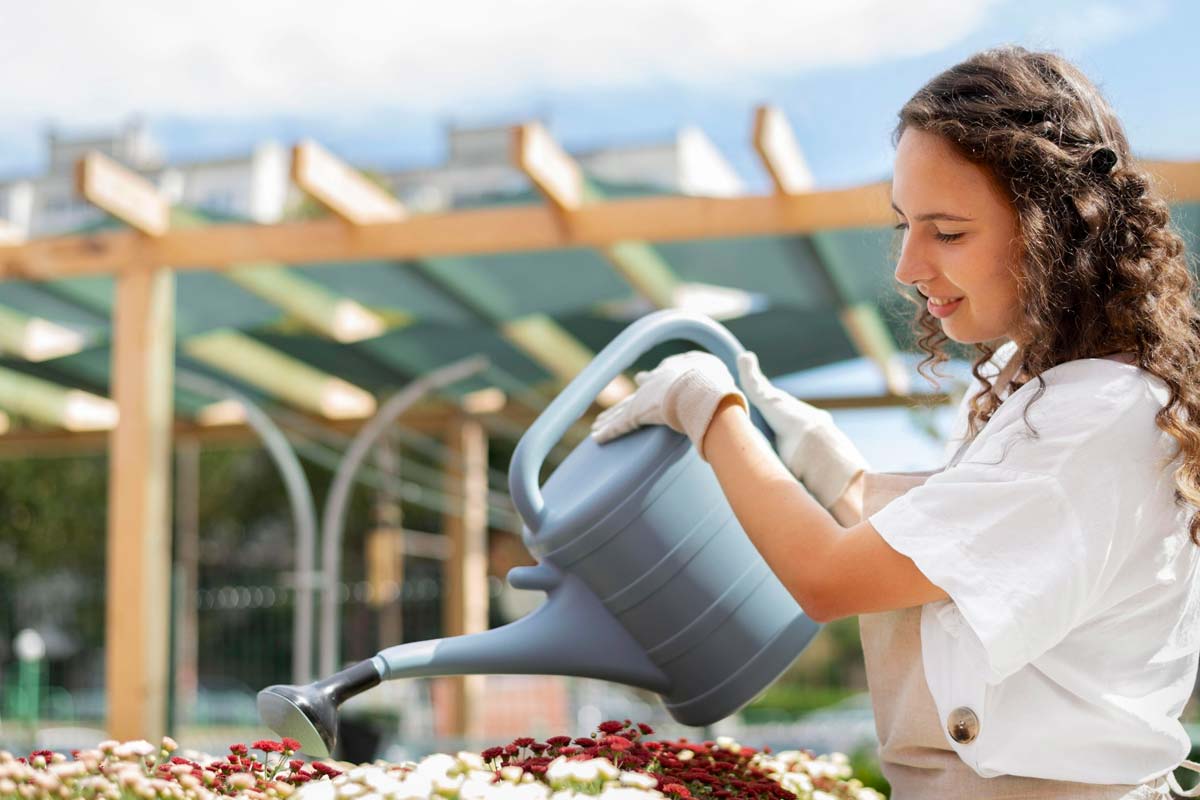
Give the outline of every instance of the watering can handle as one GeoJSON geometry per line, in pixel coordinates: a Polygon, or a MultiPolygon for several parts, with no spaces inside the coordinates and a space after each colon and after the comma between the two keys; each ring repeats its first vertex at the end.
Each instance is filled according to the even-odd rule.
{"type": "MultiPolygon", "coordinates": [[[[543,521],[544,502],[539,485],[539,474],[546,456],[574,422],[582,416],[596,397],[611,381],[634,363],[638,357],[660,343],[677,339],[692,341],[722,359],[736,379],[738,375],[736,360],[744,348],[727,329],[706,316],[675,310],[664,310],[647,315],[628,327],[609,343],[568,385],[544,410],[522,437],[514,453],[510,467],[510,492],[515,506],[531,533],[536,533],[543,521]]],[[[755,414],[757,423],[763,428],[761,419],[755,414]]]]}

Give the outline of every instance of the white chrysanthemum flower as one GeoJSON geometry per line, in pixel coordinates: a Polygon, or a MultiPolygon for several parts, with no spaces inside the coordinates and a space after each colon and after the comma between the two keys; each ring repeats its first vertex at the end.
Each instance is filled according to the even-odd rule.
{"type": "Polygon", "coordinates": [[[734,750],[737,746],[735,741],[732,737],[726,736],[718,736],[715,740],[715,744],[718,748],[726,750],[734,750]]]}
{"type": "Polygon", "coordinates": [[[782,787],[798,795],[802,795],[812,791],[813,787],[812,781],[809,775],[801,772],[790,772],[783,775],[779,782],[781,783],[782,787]]]}
{"type": "Polygon", "coordinates": [[[461,774],[455,774],[432,780],[434,793],[441,797],[452,798],[457,797],[463,785],[466,781],[466,777],[461,774]]]}
{"type": "Polygon", "coordinates": [[[599,800],[649,800],[652,798],[663,798],[662,794],[655,790],[649,790],[632,787],[619,787],[606,789],[599,795],[599,800]]]}
{"type": "Polygon", "coordinates": [[[521,767],[513,765],[508,765],[501,768],[499,772],[501,779],[513,783],[519,782],[525,772],[521,767]]]}
{"type": "Polygon", "coordinates": [[[838,800],[835,796],[821,790],[814,790],[812,794],[812,800],[838,800]]]}
{"type": "Polygon", "coordinates": [[[301,787],[293,796],[296,800],[335,800],[338,786],[334,781],[323,780],[321,781],[313,781],[303,784],[301,787]]]}
{"type": "Polygon", "coordinates": [[[126,759],[143,757],[158,753],[158,748],[147,741],[143,740],[133,740],[128,742],[121,744],[115,748],[114,753],[118,758],[126,759]]]}
{"type": "Polygon", "coordinates": [[[649,774],[630,771],[626,771],[621,773],[619,780],[621,784],[634,788],[645,789],[655,789],[657,785],[657,780],[649,774]]]}
{"type": "Polygon", "coordinates": [[[601,778],[608,780],[618,780],[621,773],[620,769],[607,758],[595,758],[586,763],[593,763],[601,778]]]}
{"type": "Polygon", "coordinates": [[[550,785],[556,788],[561,788],[562,784],[571,779],[570,763],[566,757],[560,756],[549,763],[545,774],[546,778],[550,785]]]}
{"type": "Polygon", "coordinates": [[[486,768],[485,760],[477,753],[465,751],[460,751],[455,755],[458,761],[466,770],[482,770],[486,768]]]}
{"type": "Polygon", "coordinates": [[[249,789],[256,784],[256,779],[252,774],[239,772],[231,775],[227,780],[227,784],[232,787],[239,790],[249,789]]]}
{"type": "Polygon", "coordinates": [[[416,773],[424,776],[431,780],[444,776],[457,766],[457,760],[453,757],[446,754],[437,753],[426,757],[416,766],[416,773]]]}
{"type": "Polygon", "coordinates": [[[593,758],[592,760],[576,762],[569,762],[569,771],[570,779],[583,783],[590,783],[599,779],[600,774],[593,758]]]}
{"type": "Polygon", "coordinates": [[[458,800],[487,800],[490,796],[490,792],[493,785],[491,782],[492,775],[489,773],[486,778],[466,778],[459,789],[458,800]]]}
{"type": "Polygon", "coordinates": [[[683,749],[675,756],[679,760],[685,762],[692,760],[695,756],[694,751],[687,749],[683,749]]]}
{"type": "Polygon", "coordinates": [[[80,777],[88,771],[84,762],[76,761],[55,763],[49,767],[50,772],[62,779],[80,777]]]}
{"type": "Polygon", "coordinates": [[[356,782],[348,781],[338,787],[336,793],[337,797],[343,800],[348,800],[351,798],[356,798],[366,793],[367,791],[366,787],[356,782]]]}

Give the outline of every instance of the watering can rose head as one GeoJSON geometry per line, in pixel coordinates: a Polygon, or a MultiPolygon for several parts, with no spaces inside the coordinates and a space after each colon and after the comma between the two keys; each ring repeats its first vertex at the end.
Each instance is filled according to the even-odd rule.
{"type": "Polygon", "coordinates": [[[727,397],[734,397],[746,409],[747,404],[726,365],[716,356],[699,350],[667,357],[654,370],[638,372],[635,378],[638,390],[598,416],[592,427],[592,436],[601,443],[614,439],[645,425],[665,425],[688,436],[702,457],[702,441],[717,407],[727,397]]]}

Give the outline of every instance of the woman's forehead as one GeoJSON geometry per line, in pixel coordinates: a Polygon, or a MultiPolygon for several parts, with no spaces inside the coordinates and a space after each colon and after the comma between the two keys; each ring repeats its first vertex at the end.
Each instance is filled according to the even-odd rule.
{"type": "Polygon", "coordinates": [[[896,208],[907,217],[925,216],[936,213],[975,218],[996,212],[998,206],[1009,207],[1007,199],[998,183],[986,168],[965,158],[943,137],[924,131],[910,128],[905,131],[898,142],[892,182],[892,199],[896,208]]]}

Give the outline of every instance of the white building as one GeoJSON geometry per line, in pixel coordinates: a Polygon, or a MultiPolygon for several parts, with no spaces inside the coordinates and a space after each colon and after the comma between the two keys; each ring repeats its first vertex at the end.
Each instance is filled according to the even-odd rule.
{"type": "Polygon", "coordinates": [[[108,135],[67,136],[52,128],[46,135],[48,169],[44,175],[0,182],[0,218],[31,238],[75,231],[104,219],[105,215],[81,197],[76,190],[75,169],[78,160],[88,151],[99,151],[139,173],[156,185],[175,204],[221,215],[267,223],[281,220],[292,190],[288,175],[290,163],[287,149],[273,141],[259,145],[247,156],[192,164],[166,165],[159,144],[141,120],[136,120],[108,135]]]}
{"type": "MultiPolygon", "coordinates": [[[[290,156],[286,148],[275,142],[262,143],[246,156],[187,164],[165,165],[162,149],[140,119],[109,135],[67,136],[53,129],[46,133],[48,171],[42,175],[0,182],[0,221],[29,238],[75,231],[104,219],[104,215],[76,193],[75,165],[86,152],[96,149],[148,178],[176,205],[262,223],[278,222],[302,198],[289,178],[290,156]]],[[[413,211],[431,211],[527,188],[528,180],[511,165],[511,127],[505,126],[448,129],[448,155],[444,164],[425,168],[375,173],[413,211]]],[[[604,182],[641,185],[661,191],[726,197],[743,192],[742,180],[701,130],[684,127],[672,140],[644,145],[615,147],[573,154],[586,173],[604,182]]]]}
{"type": "MultiPolygon", "coordinates": [[[[448,149],[446,163],[434,167],[384,173],[379,177],[410,208],[417,211],[431,211],[491,196],[519,191],[528,187],[529,182],[512,164],[512,134],[510,125],[473,128],[451,128],[447,131],[448,149]]],[[[745,189],[741,179],[703,131],[687,126],[668,141],[643,145],[615,147],[571,154],[586,174],[603,181],[624,184],[638,184],[661,191],[700,195],[727,196],[741,194],[745,189]]]]}

